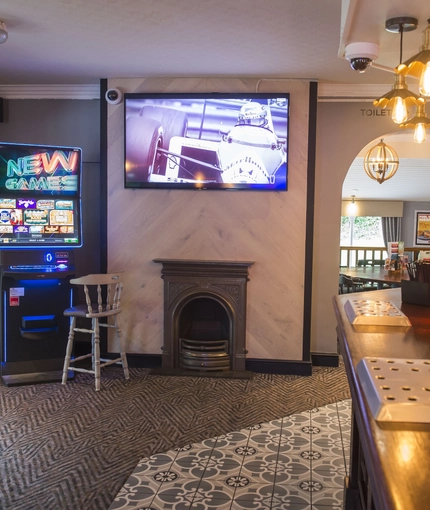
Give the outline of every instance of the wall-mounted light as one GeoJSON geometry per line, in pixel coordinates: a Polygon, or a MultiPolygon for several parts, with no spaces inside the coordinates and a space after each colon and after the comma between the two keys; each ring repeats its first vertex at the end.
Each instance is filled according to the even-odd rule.
{"type": "Polygon", "coordinates": [[[380,184],[394,176],[399,166],[399,159],[397,154],[394,149],[386,145],[381,138],[380,143],[372,147],[367,153],[364,159],[364,168],[368,176],[372,179],[380,183],[380,184]]]}
{"type": "Polygon", "coordinates": [[[426,97],[430,97],[430,19],[427,19],[428,25],[422,34],[423,36],[423,43],[420,48],[420,52],[404,62],[403,64],[399,65],[398,70],[404,75],[410,75],[419,78],[419,90],[420,94],[426,97]]]}
{"type": "Polygon", "coordinates": [[[351,201],[348,203],[346,208],[347,214],[349,217],[353,217],[357,216],[358,209],[357,205],[355,201],[355,195],[352,195],[351,197],[351,201]]]}
{"type": "Polygon", "coordinates": [[[430,119],[426,115],[425,108],[426,102],[424,98],[420,98],[418,101],[417,111],[414,117],[399,125],[399,127],[406,129],[414,129],[414,141],[418,143],[423,143],[426,139],[426,128],[430,128],[430,119]]]}
{"type": "Polygon", "coordinates": [[[0,21],[0,44],[5,42],[7,40],[8,36],[8,34],[5,23],[2,21],[0,21]]]}

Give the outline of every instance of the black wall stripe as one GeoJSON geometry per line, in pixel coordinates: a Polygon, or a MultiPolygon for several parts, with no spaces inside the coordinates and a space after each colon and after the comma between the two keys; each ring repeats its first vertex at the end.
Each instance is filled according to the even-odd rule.
{"type": "Polygon", "coordinates": [[[107,90],[107,79],[102,79],[100,82],[100,198],[100,205],[101,209],[100,214],[101,223],[100,228],[100,241],[101,245],[100,250],[100,265],[102,273],[107,272],[107,194],[107,103],[105,99],[105,94],[107,90]]]}
{"type": "Polygon", "coordinates": [[[312,274],[313,252],[314,216],[314,209],[315,175],[316,131],[317,107],[317,92],[318,86],[317,82],[310,82],[309,99],[308,147],[307,187],[306,233],[305,250],[304,298],[304,315],[303,338],[303,346],[302,357],[303,361],[310,361],[311,325],[312,299],[312,274]]]}

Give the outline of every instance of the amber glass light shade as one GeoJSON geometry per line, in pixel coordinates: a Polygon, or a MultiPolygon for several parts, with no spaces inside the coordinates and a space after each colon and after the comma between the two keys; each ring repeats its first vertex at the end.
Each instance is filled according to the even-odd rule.
{"type": "Polygon", "coordinates": [[[412,106],[416,107],[419,96],[408,90],[406,83],[405,78],[402,74],[396,73],[395,78],[395,82],[391,90],[380,98],[374,101],[373,103],[375,107],[380,107],[384,108],[388,107],[392,109],[392,120],[397,124],[399,124],[406,121],[408,116],[408,108],[412,106]]]}
{"type": "Polygon", "coordinates": [[[423,32],[423,43],[418,54],[415,55],[398,66],[398,70],[403,76],[410,75],[419,79],[419,90],[420,94],[426,97],[430,97],[430,18],[428,21],[429,24],[423,32]]]}
{"type": "Polygon", "coordinates": [[[426,139],[426,130],[430,125],[430,118],[427,117],[425,110],[426,102],[424,98],[420,98],[418,101],[417,111],[414,117],[399,125],[402,129],[414,129],[414,141],[417,143],[423,143],[426,139]]]}

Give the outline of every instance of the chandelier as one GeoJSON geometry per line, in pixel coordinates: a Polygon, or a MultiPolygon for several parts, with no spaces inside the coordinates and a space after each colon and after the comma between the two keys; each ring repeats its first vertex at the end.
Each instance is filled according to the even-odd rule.
{"type": "Polygon", "coordinates": [[[395,175],[397,171],[399,163],[399,159],[397,154],[394,149],[385,144],[381,138],[380,143],[372,147],[367,153],[364,159],[364,168],[367,175],[374,180],[381,184],[395,175]]]}
{"type": "Polygon", "coordinates": [[[430,98],[430,19],[427,20],[428,25],[423,32],[423,43],[418,53],[402,63],[403,33],[417,29],[418,19],[409,17],[399,17],[386,20],[386,30],[395,33],[400,33],[400,64],[394,69],[395,75],[395,80],[392,90],[373,102],[374,106],[384,108],[391,108],[391,117],[394,122],[404,129],[414,129],[414,142],[421,143],[426,139],[426,129],[430,127],[430,120],[425,113],[426,98],[430,98]],[[409,75],[419,79],[419,96],[408,90],[405,78],[409,75]]]}

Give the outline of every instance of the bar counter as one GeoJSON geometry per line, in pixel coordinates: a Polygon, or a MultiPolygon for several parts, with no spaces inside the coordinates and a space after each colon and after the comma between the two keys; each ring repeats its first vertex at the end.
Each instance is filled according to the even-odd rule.
{"type": "Polygon", "coordinates": [[[387,290],[340,295],[333,298],[338,327],[337,331],[340,348],[344,361],[352,396],[352,417],[351,456],[349,478],[345,478],[345,489],[344,508],[348,510],[352,509],[401,510],[418,510],[430,508],[430,423],[408,423],[406,414],[404,423],[375,422],[358,379],[356,369],[358,362],[365,357],[378,357],[408,359],[430,359],[430,307],[405,304],[401,303],[401,290],[396,288],[387,290]],[[344,308],[345,302],[352,298],[391,301],[409,318],[412,327],[384,326],[353,326],[349,321],[344,308]]]}

